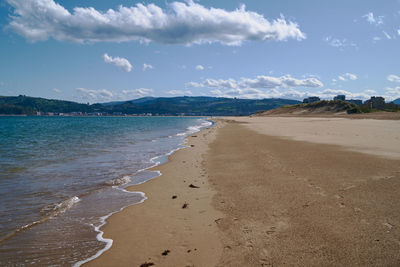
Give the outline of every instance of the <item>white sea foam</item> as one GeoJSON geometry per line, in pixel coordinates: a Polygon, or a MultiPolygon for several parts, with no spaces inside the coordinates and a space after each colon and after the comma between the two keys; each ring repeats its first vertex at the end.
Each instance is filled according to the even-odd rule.
{"type": "Polygon", "coordinates": [[[184,136],[192,134],[199,131],[203,128],[208,127],[212,125],[212,122],[208,121],[206,121],[198,125],[192,126],[187,127],[186,131],[184,132],[178,133],[174,136],[184,136]]]}
{"type": "Polygon", "coordinates": [[[113,186],[120,186],[128,183],[131,182],[131,177],[127,175],[123,176],[123,177],[110,180],[103,183],[104,185],[113,186]]]}
{"type": "MultiPolygon", "coordinates": [[[[127,207],[132,206],[130,205],[123,207],[119,210],[111,213],[107,215],[100,218],[100,223],[97,227],[92,224],[91,225],[98,234],[97,234],[96,238],[98,241],[106,243],[106,245],[103,249],[99,250],[96,254],[88,258],[78,262],[73,265],[74,267],[78,267],[84,264],[97,258],[101,255],[106,251],[112,247],[113,241],[112,239],[106,238],[103,237],[104,232],[99,229],[106,224],[106,220],[112,215],[116,213],[121,211],[127,207]]],[[[136,203],[131,204],[133,205],[139,204],[143,202],[147,199],[147,198],[143,192],[130,192],[125,190],[126,192],[139,194],[142,196],[142,200],[136,203]]]]}
{"type": "Polygon", "coordinates": [[[41,209],[41,212],[47,215],[45,216],[48,217],[54,217],[59,215],[60,214],[65,212],[74,206],[74,204],[78,203],[80,200],[80,198],[76,196],[75,196],[66,200],[50,205],[48,205],[41,209]]]}

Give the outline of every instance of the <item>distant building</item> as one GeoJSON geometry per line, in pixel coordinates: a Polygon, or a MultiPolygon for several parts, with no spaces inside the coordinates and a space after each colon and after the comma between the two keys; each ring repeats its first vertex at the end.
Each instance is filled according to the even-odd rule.
{"type": "Polygon", "coordinates": [[[347,100],[347,102],[352,103],[358,105],[362,105],[363,101],[362,100],[354,99],[349,99],[351,100],[347,100]]]}
{"type": "Polygon", "coordinates": [[[310,103],[320,101],[320,98],[315,96],[311,97],[310,97],[303,99],[303,103],[310,103]]]}
{"type": "Polygon", "coordinates": [[[372,96],[370,99],[365,102],[365,103],[368,107],[377,109],[381,109],[385,108],[385,99],[382,97],[380,97],[372,96]]]}
{"type": "Polygon", "coordinates": [[[335,96],[333,100],[338,101],[336,100],[345,101],[346,97],[345,95],[338,95],[336,96],[335,96]]]}

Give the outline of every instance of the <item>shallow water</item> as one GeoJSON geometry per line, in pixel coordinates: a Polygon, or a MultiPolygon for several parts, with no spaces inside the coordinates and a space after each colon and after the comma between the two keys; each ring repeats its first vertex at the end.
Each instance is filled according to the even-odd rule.
{"type": "Polygon", "coordinates": [[[144,201],[144,194],[128,192],[122,189],[128,185],[140,183],[158,176],[156,172],[144,171],[149,167],[166,160],[166,155],[180,147],[185,136],[211,124],[200,118],[152,117],[0,117],[0,263],[8,265],[70,265],[92,256],[105,247],[107,240],[102,240],[95,230],[105,222],[103,217],[124,207],[144,201]]]}

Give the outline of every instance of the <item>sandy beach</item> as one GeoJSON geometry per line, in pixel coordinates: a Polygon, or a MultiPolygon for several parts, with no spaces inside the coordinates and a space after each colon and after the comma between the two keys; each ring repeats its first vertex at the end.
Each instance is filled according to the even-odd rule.
{"type": "Polygon", "coordinates": [[[113,246],[101,256],[85,265],[94,266],[198,266],[342,266],[388,265],[392,266],[400,264],[400,137],[400,123],[392,120],[353,120],[338,118],[291,118],[264,117],[254,118],[243,117],[218,120],[216,126],[197,133],[187,139],[188,148],[182,149],[171,156],[168,163],[154,168],[161,171],[162,176],[141,185],[129,187],[129,191],[143,191],[148,198],[144,203],[132,206],[110,217],[103,229],[106,237],[114,240],[113,246]]]}

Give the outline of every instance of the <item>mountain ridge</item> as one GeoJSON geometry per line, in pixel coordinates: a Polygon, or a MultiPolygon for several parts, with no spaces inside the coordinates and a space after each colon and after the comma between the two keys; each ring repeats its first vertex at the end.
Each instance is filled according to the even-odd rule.
{"type": "Polygon", "coordinates": [[[0,96],[0,114],[29,115],[35,115],[39,112],[48,113],[91,113],[111,115],[120,115],[124,114],[131,115],[149,114],[156,115],[190,115],[194,116],[213,115],[228,115],[233,116],[246,115],[250,115],[263,110],[267,110],[286,105],[291,105],[300,103],[300,101],[287,99],[244,99],[201,96],[157,97],[145,97],[132,100],[90,104],[83,104],[69,101],[50,99],[20,95],[21,96],[0,96]]]}

